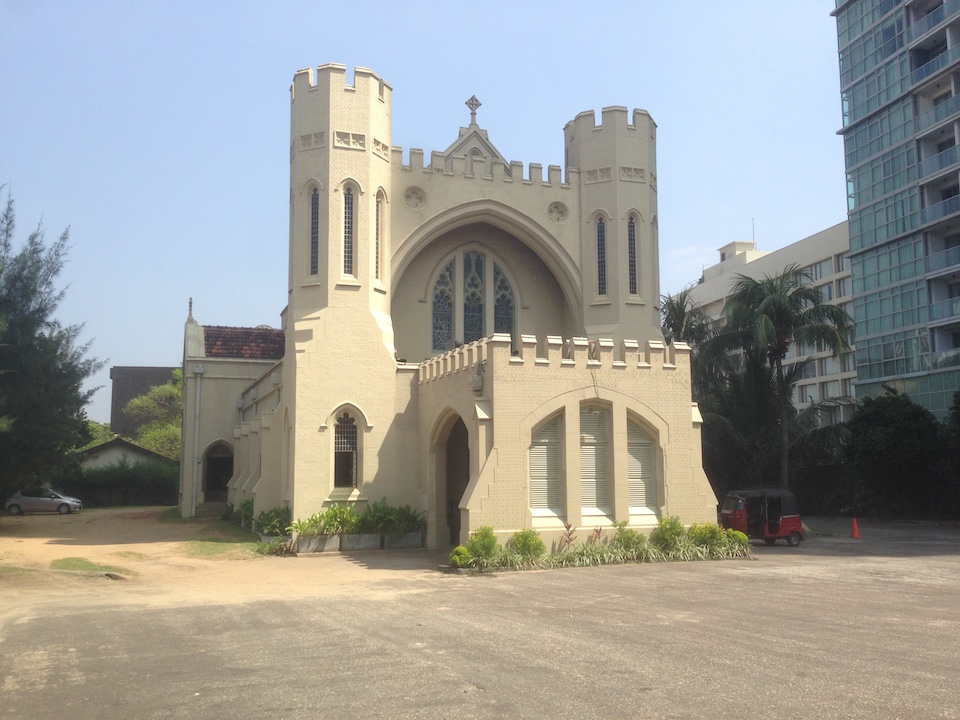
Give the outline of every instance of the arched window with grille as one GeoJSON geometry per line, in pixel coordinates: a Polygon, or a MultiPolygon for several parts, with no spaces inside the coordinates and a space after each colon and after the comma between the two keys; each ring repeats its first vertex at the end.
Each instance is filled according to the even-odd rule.
{"type": "Polygon", "coordinates": [[[359,443],[356,421],[349,413],[345,412],[337,418],[335,426],[334,449],[334,487],[357,487],[358,479],[359,443]]]}
{"type": "Polygon", "coordinates": [[[629,295],[638,295],[637,268],[637,255],[636,224],[635,219],[632,215],[628,221],[628,275],[629,295]]]}

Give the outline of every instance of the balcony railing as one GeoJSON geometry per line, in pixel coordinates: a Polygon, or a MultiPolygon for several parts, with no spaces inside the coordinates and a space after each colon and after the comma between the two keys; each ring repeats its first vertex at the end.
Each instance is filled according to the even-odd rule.
{"type": "Polygon", "coordinates": [[[925,260],[926,272],[935,272],[954,265],[960,264],[960,245],[929,256],[925,260]]]}
{"type": "Polygon", "coordinates": [[[960,0],[947,0],[945,3],[909,27],[907,33],[908,42],[912,42],[916,39],[944,21],[948,17],[960,10],[960,0]]]}
{"type": "Polygon", "coordinates": [[[930,304],[928,308],[929,316],[931,321],[960,317],[960,298],[952,298],[947,300],[930,304]]]}
{"type": "Polygon", "coordinates": [[[947,167],[956,163],[960,160],[960,146],[953,146],[933,156],[922,161],[919,167],[919,173],[920,179],[940,171],[947,167]]]}
{"type": "Polygon", "coordinates": [[[947,51],[942,53],[920,67],[913,71],[911,78],[912,84],[916,84],[945,68],[960,59],[960,45],[951,48],[947,51]]]}
{"type": "Polygon", "coordinates": [[[922,224],[927,224],[941,219],[955,213],[960,212],[960,196],[954,196],[934,205],[923,209],[921,213],[922,224]]]}
{"type": "Polygon", "coordinates": [[[919,133],[960,111],[960,95],[956,95],[918,116],[915,120],[916,132],[919,133]]]}
{"type": "Polygon", "coordinates": [[[928,354],[930,369],[940,369],[960,366],[960,348],[956,348],[945,351],[932,353],[928,354]]]}

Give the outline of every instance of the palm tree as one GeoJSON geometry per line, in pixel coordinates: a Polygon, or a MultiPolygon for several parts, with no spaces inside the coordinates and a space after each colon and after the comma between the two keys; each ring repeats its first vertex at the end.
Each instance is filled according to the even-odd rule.
{"type": "Polygon", "coordinates": [[[681,341],[696,347],[706,340],[709,334],[709,321],[692,299],[690,295],[692,288],[686,288],[674,296],[661,296],[660,311],[661,328],[666,342],[681,341]]]}
{"type": "Polygon", "coordinates": [[[773,369],[778,393],[780,441],[780,486],[786,488],[788,481],[790,386],[784,374],[783,361],[792,345],[820,346],[836,354],[849,350],[847,339],[853,322],[841,307],[822,303],[820,289],[810,285],[810,278],[795,265],[790,265],[781,274],[759,280],[740,275],[733,286],[726,310],[727,321],[722,343],[728,347],[754,348],[763,354],[766,362],[773,369]]]}

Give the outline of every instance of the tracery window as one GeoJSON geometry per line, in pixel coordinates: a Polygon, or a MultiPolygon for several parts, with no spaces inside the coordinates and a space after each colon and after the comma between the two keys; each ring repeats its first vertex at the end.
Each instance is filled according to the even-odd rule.
{"type": "Polygon", "coordinates": [[[354,275],[354,230],[355,226],[354,207],[354,198],[352,189],[348,187],[344,190],[343,240],[343,275],[354,275]]]}
{"type": "Polygon", "coordinates": [[[607,292],[606,261],[605,234],[605,224],[603,218],[598,218],[596,230],[597,248],[597,292],[599,296],[605,296],[607,292]]]}
{"type": "Polygon", "coordinates": [[[516,301],[514,291],[506,272],[495,262],[490,262],[484,252],[473,250],[460,252],[441,269],[434,284],[432,296],[432,350],[441,352],[453,348],[456,342],[470,343],[495,333],[508,333],[515,343],[516,313],[516,301]]]}
{"type": "Polygon", "coordinates": [[[314,188],[311,194],[310,244],[310,274],[315,276],[318,272],[319,231],[319,193],[317,188],[314,188]]]}
{"type": "Polygon", "coordinates": [[[354,419],[345,411],[336,421],[334,442],[335,446],[334,487],[357,487],[358,441],[357,427],[354,419]]]}
{"type": "Polygon", "coordinates": [[[464,287],[463,312],[463,342],[468,343],[477,340],[484,336],[484,256],[481,252],[472,251],[464,253],[463,269],[464,287]]]}
{"type": "Polygon", "coordinates": [[[514,320],[514,296],[512,287],[503,271],[498,265],[494,264],[494,332],[513,334],[514,320]]]}
{"type": "Polygon", "coordinates": [[[636,226],[634,217],[630,217],[628,224],[628,274],[629,294],[633,295],[637,295],[637,259],[636,236],[636,226]]]}

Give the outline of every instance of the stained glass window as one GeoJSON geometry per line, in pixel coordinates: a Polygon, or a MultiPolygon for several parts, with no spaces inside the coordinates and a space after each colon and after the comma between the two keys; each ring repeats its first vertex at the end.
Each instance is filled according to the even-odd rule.
{"type": "Polygon", "coordinates": [[[351,188],[345,188],[344,193],[343,247],[343,273],[346,275],[354,275],[354,198],[351,188]]]}
{"type": "Polygon", "coordinates": [[[484,337],[484,254],[474,251],[464,252],[464,275],[463,326],[464,343],[469,343],[484,337]]]}
{"type": "Polygon", "coordinates": [[[629,292],[632,296],[637,294],[637,263],[636,240],[636,230],[635,221],[632,216],[628,222],[628,272],[629,292]]]}
{"type": "Polygon", "coordinates": [[[453,346],[453,318],[454,296],[454,260],[451,260],[438,277],[435,284],[433,295],[432,325],[433,351],[439,351],[450,350],[453,346]]]}
{"type": "Polygon", "coordinates": [[[513,338],[514,318],[514,297],[513,290],[505,274],[498,265],[494,263],[494,333],[509,333],[513,338]]]}
{"type": "Polygon", "coordinates": [[[605,224],[603,218],[597,219],[597,282],[598,280],[597,291],[599,296],[605,296],[607,292],[606,262],[605,239],[605,224]]]}

